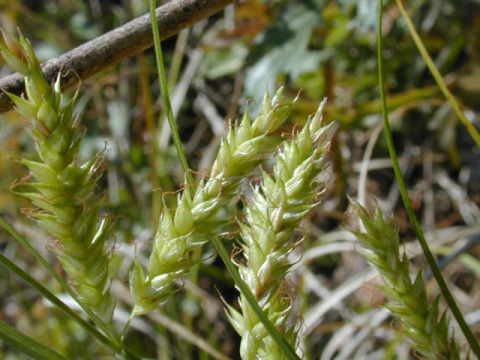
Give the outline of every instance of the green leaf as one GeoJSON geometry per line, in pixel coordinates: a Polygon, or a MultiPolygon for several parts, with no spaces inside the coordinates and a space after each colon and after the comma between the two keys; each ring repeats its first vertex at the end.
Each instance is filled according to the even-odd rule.
{"type": "MultiPolygon", "coordinates": [[[[120,349],[118,341],[110,329],[105,324],[90,308],[80,301],[78,296],[48,262],[37,252],[35,248],[18,233],[11,225],[7,223],[0,214],[0,226],[2,227],[25,248],[36,260],[40,262],[43,266],[58,282],[62,287],[79,305],[95,323],[109,338],[110,342],[115,345],[117,349],[120,349]]],[[[139,358],[134,355],[131,355],[135,358],[139,358]]]]}
{"type": "Polygon", "coordinates": [[[14,347],[18,350],[27,355],[28,355],[37,360],[66,360],[68,359],[38,342],[29,337],[2,321],[0,321],[0,338],[8,344],[14,347]]]}
{"type": "Polygon", "coordinates": [[[65,314],[71,318],[88,331],[100,341],[115,351],[122,351],[107,338],[88,323],[73,311],[52,293],[24,271],[17,266],[1,253],[0,254],[0,264],[10,271],[14,273],[21,278],[21,279],[34,288],[48,300],[65,314]]]}

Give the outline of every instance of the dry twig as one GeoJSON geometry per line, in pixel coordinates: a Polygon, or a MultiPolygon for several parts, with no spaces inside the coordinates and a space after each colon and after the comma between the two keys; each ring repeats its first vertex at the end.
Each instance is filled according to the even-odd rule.
{"type": "MultiPolygon", "coordinates": [[[[67,89],[77,84],[79,80],[85,79],[127,58],[145,50],[153,45],[153,40],[150,22],[149,14],[145,14],[122,26],[92,40],[60,56],[49,60],[42,64],[42,70],[48,82],[52,83],[56,78],[58,73],[62,71],[62,89],[67,89]]],[[[233,2],[235,0],[174,0],[158,8],[156,13],[161,39],[163,40],[174,35],[197,22],[214,14],[233,2]]],[[[4,91],[20,96],[24,91],[24,78],[19,72],[0,79],[0,114],[13,108],[13,103],[4,91]]]]}

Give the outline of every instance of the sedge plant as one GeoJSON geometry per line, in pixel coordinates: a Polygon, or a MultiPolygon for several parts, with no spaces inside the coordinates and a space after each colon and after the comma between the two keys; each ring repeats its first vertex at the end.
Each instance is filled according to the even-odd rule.
{"type": "MultiPolygon", "coordinates": [[[[287,276],[292,263],[288,256],[302,242],[294,239],[295,232],[314,206],[320,184],[318,176],[325,167],[324,160],[329,127],[322,126],[321,115],[324,103],[300,131],[295,131],[288,142],[276,134],[285,121],[293,103],[283,103],[281,88],[271,99],[267,92],[261,107],[260,115],[252,121],[247,111],[241,121],[229,124],[227,133],[211,169],[204,172],[199,183],[194,185],[186,163],[182,161],[185,172],[185,187],[178,193],[177,208],[173,211],[163,206],[146,269],[137,259],[130,274],[130,288],[134,303],[132,317],[154,311],[169,298],[199,259],[191,254],[208,241],[213,241],[227,267],[232,263],[222,244],[222,234],[230,234],[239,228],[241,252],[233,257],[234,269],[229,269],[240,292],[238,309],[226,303],[226,313],[234,328],[241,337],[240,356],[244,359],[273,359],[292,358],[275,337],[277,331],[290,348],[296,348],[300,323],[294,311],[294,296],[287,276]],[[272,175],[263,170],[258,185],[244,194],[241,186],[259,165],[269,157],[275,164],[272,175]],[[244,201],[243,212],[235,218],[231,207],[246,194],[253,194],[244,201]],[[273,324],[275,332],[269,328],[268,324],[273,324]]],[[[52,87],[44,78],[38,61],[28,41],[21,35],[18,41],[4,34],[4,43],[0,44],[3,57],[11,67],[25,76],[26,96],[10,95],[20,113],[28,119],[39,160],[19,159],[30,171],[30,175],[15,185],[12,189],[31,200],[36,208],[27,212],[54,238],[50,248],[58,257],[81,300],[108,321],[116,304],[110,296],[108,266],[111,254],[106,243],[111,222],[107,216],[100,216],[99,195],[95,193],[96,184],[104,166],[102,154],[85,161],[79,160],[78,151],[84,132],[73,112],[76,95],[67,99],[60,87],[60,75],[52,87]]],[[[380,270],[387,284],[383,289],[387,297],[396,303],[389,306],[393,314],[406,323],[406,332],[418,354],[426,358],[459,359],[457,344],[449,336],[446,314],[440,315],[438,298],[429,304],[421,273],[411,282],[407,258],[399,255],[398,231],[377,211],[372,218],[362,207],[355,206],[368,234],[356,234],[369,261],[380,270]]],[[[163,90],[168,113],[168,95],[166,86],[163,90]]],[[[157,46],[159,46],[158,30],[154,30],[157,46]]],[[[11,330],[1,325],[0,331],[7,333],[11,330]]],[[[113,349],[120,354],[123,349],[113,349]]],[[[152,10],[156,2],[151,0],[152,10]]]]}
{"type": "MultiPolygon", "coordinates": [[[[110,224],[108,217],[99,217],[98,195],[94,192],[96,181],[101,174],[103,163],[101,155],[82,163],[78,158],[78,151],[84,132],[73,112],[75,97],[69,99],[62,93],[60,85],[60,74],[53,86],[49,85],[43,76],[40,65],[27,39],[20,35],[19,41],[4,33],[4,42],[1,46],[2,54],[11,67],[25,76],[26,98],[10,94],[18,112],[28,119],[38,154],[39,160],[19,159],[30,171],[30,175],[11,187],[18,193],[30,199],[37,208],[27,211],[54,238],[50,248],[57,255],[78,295],[81,302],[89,306],[106,321],[110,320],[114,307],[108,286],[108,266],[110,254],[105,244],[110,224]]],[[[258,165],[274,152],[283,139],[275,133],[285,122],[293,102],[283,103],[281,88],[271,99],[267,92],[259,116],[252,122],[247,110],[240,123],[231,124],[212,167],[190,194],[188,186],[179,194],[178,207],[173,215],[164,207],[146,275],[137,260],[131,275],[130,284],[135,304],[132,315],[140,315],[156,309],[174,290],[174,280],[184,277],[191,264],[188,257],[191,252],[234,223],[232,216],[219,215],[221,209],[236,202],[240,195],[240,186],[258,165]]]]}

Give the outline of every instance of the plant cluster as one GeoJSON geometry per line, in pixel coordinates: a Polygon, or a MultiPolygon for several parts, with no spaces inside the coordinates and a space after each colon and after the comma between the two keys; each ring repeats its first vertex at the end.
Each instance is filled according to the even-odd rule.
{"type": "MultiPolygon", "coordinates": [[[[203,60],[198,60],[196,51],[186,51],[188,33],[179,36],[173,57],[168,87],[164,72],[158,32],[153,25],[164,112],[169,121],[178,157],[167,149],[168,143],[156,144],[163,130],[156,125],[149,84],[149,54],[140,54],[135,64],[140,68],[140,95],[132,97],[129,76],[118,76],[118,88],[105,79],[108,89],[91,103],[104,112],[106,122],[87,131],[74,110],[79,94],[67,96],[61,86],[61,73],[52,85],[44,79],[41,66],[28,40],[21,33],[18,40],[3,32],[0,51],[8,66],[25,76],[25,94],[8,94],[27,123],[37,155],[35,159],[20,147],[15,158],[30,174],[11,185],[11,192],[29,200],[35,208],[22,210],[51,236],[47,250],[56,256],[65,274],[58,275],[24,240],[19,240],[85,311],[79,314],[7,258],[11,253],[0,251],[0,264],[32,286],[69,318],[60,325],[81,337],[86,330],[97,342],[71,337],[70,343],[42,345],[35,334],[8,325],[12,312],[7,308],[0,318],[0,339],[31,357],[44,360],[66,360],[60,353],[76,355],[84,343],[89,354],[139,360],[143,357],[175,358],[240,357],[244,360],[318,358],[326,359],[391,358],[459,359],[480,352],[474,336],[432,263],[433,257],[416,221],[410,220],[443,295],[472,350],[462,348],[454,338],[440,297],[431,300],[421,271],[412,277],[413,268],[399,246],[399,230],[376,209],[373,216],[352,200],[365,232],[330,231],[344,220],[348,195],[357,184],[349,178],[358,158],[352,148],[368,142],[362,174],[367,178],[368,160],[382,126],[357,138],[358,129],[378,124],[380,108],[384,115],[384,127],[397,181],[409,215],[414,212],[400,174],[387,116],[382,65],[382,35],[391,34],[385,39],[389,90],[396,93],[389,98],[389,109],[402,113],[415,106],[422,115],[432,115],[432,125],[449,124],[438,131],[439,137],[450,134],[442,144],[452,164],[460,160],[457,150],[466,146],[451,135],[453,110],[444,115],[438,90],[424,83],[405,89],[423,79],[428,68],[474,139],[480,138],[436,69],[448,71],[469,54],[461,50],[467,35],[456,36],[456,44],[449,44],[458,28],[429,45],[434,54],[441,41],[448,43],[433,61],[422,42],[401,0],[388,5],[382,22],[383,4],[380,0],[378,26],[369,0],[349,1],[300,0],[288,1],[246,0],[237,6],[235,31],[222,31],[222,42],[210,34],[220,31],[214,26],[205,31],[192,31],[190,41],[201,33],[203,60]],[[367,268],[364,257],[381,275],[386,285],[379,287],[387,299],[386,309],[405,325],[374,334],[374,315],[360,326],[356,319],[371,316],[340,301],[353,291],[352,279],[364,275],[344,271],[367,268]],[[210,98],[188,94],[183,96],[214,125],[212,134],[197,124],[190,144],[180,142],[167,92],[183,69],[183,60],[187,60],[179,85],[191,80],[192,94],[216,93],[210,98]],[[265,87],[281,79],[289,84],[271,97],[267,90],[256,116],[248,105],[241,120],[228,122],[225,135],[220,141],[218,118],[210,99],[234,117],[238,101],[219,99],[229,91],[239,96],[242,91],[259,103],[265,87]],[[195,184],[182,147],[194,149],[187,155],[208,157],[206,138],[218,140],[209,168],[201,171],[195,184]],[[138,245],[136,257],[123,255],[125,240],[143,236],[152,246],[147,251],[138,245]],[[102,209],[101,176],[106,170],[112,197],[108,205],[119,221],[102,209]],[[377,79],[373,74],[374,35],[378,28],[381,103],[377,99],[377,79]],[[103,139],[106,127],[111,131],[113,149],[108,168],[105,153],[91,144],[103,139]],[[174,193],[173,173],[180,156],[185,183],[174,193]],[[408,29],[414,39],[393,62],[392,57],[406,41],[396,39],[408,29]],[[113,268],[121,262],[119,280],[115,282],[115,297],[110,292],[113,268]],[[227,285],[214,300],[201,292],[219,286],[227,285]],[[314,212],[320,195],[328,198],[335,192],[322,211],[314,212]],[[145,124],[135,123],[127,132],[131,114],[145,116],[145,124]],[[235,87],[220,87],[222,76],[235,78],[235,87]],[[205,304],[217,301],[215,325],[205,304]],[[414,44],[418,47],[424,60],[413,61],[414,44]],[[342,255],[343,251],[353,252],[358,241],[361,255],[342,255]],[[127,303],[131,312],[128,322],[121,317],[127,303]],[[118,294],[128,282],[130,289],[123,300],[118,294]],[[297,262],[303,265],[293,277],[288,276],[297,262]],[[406,21],[406,29],[394,22],[401,15],[406,21]],[[112,238],[116,238],[122,251],[113,251],[112,238]],[[326,96],[332,100],[318,106],[318,98],[326,96]],[[315,216],[306,232],[301,226],[315,216]],[[328,189],[323,180],[336,181],[328,189]],[[153,340],[146,340],[139,332],[147,333],[153,340]],[[219,268],[217,259],[224,261],[225,268],[219,268]],[[339,126],[324,125],[334,119],[339,126]],[[198,65],[198,74],[187,79],[198,65]],[[353,137],[343,136],[350,131],[357,131],[353,137]],[[61,279],[65,275],[72,289],[61,279]],[[400,341],[404,332],[409,341],[400,341]],[[155,329],[144,321],[155,322],[155,329]]],[[[420,1],[416,4],[432,18],[448,3],[420,1]]],[[[467,255],[459,260],[470,272],[480,274],[477,260],[467,255]]],[[[460,216],[475,219],[475,205],[458,204],[460,216]]],[[[451,248],[438,246],[432,252],[452,260],[451,248]]],[[[24,360],[21,354],[18,358],[0,344],[0,358],[5,352],[8,360],[24,360]]],[[[1,216],[0,223],[14,238],[22,238],[1,216]]],[[[370,182],[382,184],[380,172],[371,169],[370,182]]],[[[459,77],[458,88],[471,90],[471,83],[459,77]]],[[[358,184],[358,194],[369,189],[367,180],[358,184]]],[[[424,158],[422,171],[427,174],[429,159],[424,158]]],[[[92,16],[79,2],[83,16],[92,16]]],[[[438,20],[441,30],[451,23],[438,20]]],[[[106,2],[93,15],[97,20],[106,2]]],[[[91,37],[99,36],[100,28],[94,28],[91,37]]],[[[423,126],[416,120],[412,133],[423,126]]],[[[155,0],[150,0],[151,12],[155,11],[155,0]]],[[[10,286],[8,277],[0,291],[10,286]]],[[[144,12],[145,2],[135,11],[144,12]]],[[[384,153],[385,145],[374,149],[384,153]]],[[[435,184],[435,172],[428,180],[435,184]]],[[[475,183],[464,185],[471,190],[475,183]]],[[[11,10],[17,5],[4,5],[11,10]]]]}
{"type": "MultiPolygon", "coordinates": [[[[20,192],[39,208],[29,212],[59,243],[56,249],[60,261],[83,302],[91,307],[107,321],[111,318],[114,305],[107,287],[109,255],[105,245],[108,227],[108,218],[99,218],[99,204],[94,188],[101,169],[101,161],[99,156],[83,163],[78,158],[78,150],[83,132],[73,113],[74,97],[66,101],[60,87],[60,74],[53,88],[46,82],[37,59],[28,41],[21,35],[19,42],[4,33],[5,44],[2,44],[2,54],[9,64],[24,75],[27,99],[10,94],[17,110],[31,122],[31,129],[40,160],[36,161],[21,159],[36,181],[16,184],[35,188],[36,192],[20,192]]],[[[148,266],[146,276],[138,259],[130,276],[130,287],[135,304],[131,316],[143,315],[154,310],[173,293],[175,280],[183,278],[191,265],[188,254],[227,229],[233,221],[232,212],[219,213],[221,209],[231,205],[239,199],[241,185],[267,156],[275,152],[283,138],[274,134],[285,122],[293,102],[281,103],[282,88],[271,99],[267,91],[259,115],[252,122],[247,111],[240,122],[230,125],[211,170],[194,189],[187,187],[178,195],[178,205],[174,214],[164,205],[148,266]]],[[[323,167],[323,156],[328,128],[320,123],[323,104],[318,113],[308,121],[301,131],[293,134],[293,140],[286,142],[275,156],[276,163],[273,177],[262,171],[263,185],[253,189],[253,200],[245,204],[246,221],[239,223],[247,266],[239,266],[241,275],[270,321],[277,327],[291,345],[295,347],[296,327],[287,324],[292,308],[282,295],[285,290],[284,279],[289,267],[288,256],[296,245],[287,243],[304,217],[314,205],[316,179],[323,167]]],[[[250,307],[246,299],[241,296],[242,314],[228,306],[230,320],[242,337],[241,355],[243,359],[263,358],[282,354],[250,307]]]]}

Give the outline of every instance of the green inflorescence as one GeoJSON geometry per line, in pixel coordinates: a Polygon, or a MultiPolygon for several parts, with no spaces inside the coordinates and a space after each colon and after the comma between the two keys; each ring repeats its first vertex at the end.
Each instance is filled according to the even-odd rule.
{"type": "Polygon", "coordinates": [[[3,32],[4,43],[0,43],[1,54],[11,67],[25,76],[25,97],[8,94],[14,103],[18,112],[28,119],[32,138],[35,144],[39,159],[31,160],[23,158],[18,160],[30,170],[30,176],[11,187],[30,200],[36,208],[28,210],[28,214],[37,220],[41,227],[53,236],[56,240],[50,248],[57,256],[82,301],[93,309],[105,320],[110,320],[115,305],[109,293],[108,266],[111,257],[106,244],[108,232],[111,225],[109,218],[100,216],[99,196],[94,192],[97,181],[103,171],[103,159],[100,154],[90,160],[80,161],[78,154],[79,148],[84,132],[74,114],[75,95],[69,99],[61,90],[59,74],[55,83],[51,87],[44,76],[39,62],[28,40],[21,33],[18,40],[3,32]]]}

